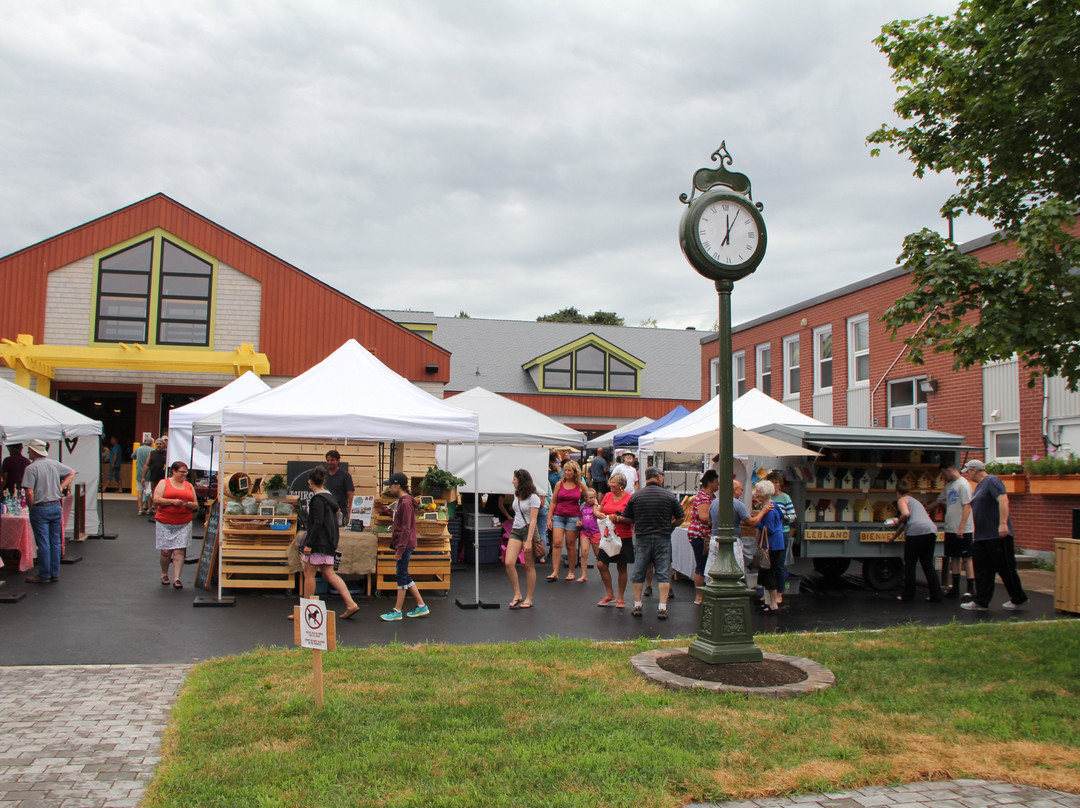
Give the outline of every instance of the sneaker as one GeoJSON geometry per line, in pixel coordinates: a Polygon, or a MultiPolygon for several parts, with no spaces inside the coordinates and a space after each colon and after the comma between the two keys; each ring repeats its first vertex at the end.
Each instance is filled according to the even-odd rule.
{"type": "Polygon", "coordinates": [[[963,603],[971,602],[973,599],[973,593],[969,592],[965,592],[961,597],[962,604],[963,603]]]}
{"type": "Polygon", "coordinates": [[[989,609],[985,606],[981,606],[973,600],[961,604],[960,608],[970,611],[988,611],[989,609]]]}
{"type": "Polygon", "coordinates": [[[396,609],[394,609],[386,613],[380,615],[381,620],[389,622],[392,621],[398,621],[402,620],[402,612],[396,609]]]}
{"type": "MultiPolygon", "coordinates": [[[[426,604],[417,607],[407,613],[406,616],[410,618],[416,618],[428,616],[430,611],[426,604]]],[[[400,612],[399,615],[400,620],[400,612]]]]}
{"type": "Polygon", "coordinates": [[[652,588],[651,586],[646,586],[643,593],[644,597],[651,597],[653,593],[652,588]]]}
{"type": "Polygon", "coordinates": [[[632,607],[631,612],[632,616],[638,617],[642,617],[642,606],[636,605],[632,607]]]}
{"type": "Polygon", "coordinates": [[[956,588],[950,587],[943,592],[943,596],[946,598],[956,598],[959,594],[956,588]]]}
{"type": "Polygon", "coordinates": [[[1002,604],[1002,608],[1011,611],[1021,610],[1026,609],[1027,605],[1027,601],[1016,603],[1010,600],[1002,604]]]}
{"type": "Polygon", "coordinates": [[[657,615],[657,619],[662,620],[666,620],[668,617],[668,613],[667,609],[659,609],[657,615]]]}

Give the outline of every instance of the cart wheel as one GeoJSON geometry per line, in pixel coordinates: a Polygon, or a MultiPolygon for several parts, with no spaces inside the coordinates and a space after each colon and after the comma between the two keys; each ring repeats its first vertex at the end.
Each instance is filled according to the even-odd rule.
{"type": "Polygon", "coordinates": [[[813,558],[813,568],[825,578],[837,578],[843,575],[848,569],[850,565],[850,559],[839,557],[834,557],[830,558],[813,558]]]}
{"type": "Polygon", "coordinates": [[[901,558],[876,558],[864,560],[862,568],[862,576],[867,585],[877,591],[886,591],[897,588],[901,585],[903,577],[903,563],[901,558]]]}

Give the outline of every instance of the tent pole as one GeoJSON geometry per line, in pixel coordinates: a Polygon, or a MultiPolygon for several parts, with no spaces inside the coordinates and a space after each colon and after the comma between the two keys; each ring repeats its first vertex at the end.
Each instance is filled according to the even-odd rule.
{"type": "MultiPolygon", "coordinates": [[[[500,608],[500,604],[496,602],[490,603],[481,601],[479,593],[479,487],[479,440],[474,442],[474,477],[473,481],[474,505],[473,521],[474,573],[475,600],[470,602],[457,599],[456,603],[459,608],[468,609],[485,608],[483,609],[500,608]]],[[[447,458],[449,453],[447,446],[447,458]]]]}

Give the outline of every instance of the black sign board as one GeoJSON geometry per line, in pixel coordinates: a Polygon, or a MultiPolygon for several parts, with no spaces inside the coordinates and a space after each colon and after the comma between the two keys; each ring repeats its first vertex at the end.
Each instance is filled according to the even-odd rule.
{"type": "Polygon", "coordinates": [[[209,503],[209,508],[202,548],[197,569],[195,583],[196,588],[207,590],[211,589],[216,562],[220,515],[220,502],[209,503]]]}

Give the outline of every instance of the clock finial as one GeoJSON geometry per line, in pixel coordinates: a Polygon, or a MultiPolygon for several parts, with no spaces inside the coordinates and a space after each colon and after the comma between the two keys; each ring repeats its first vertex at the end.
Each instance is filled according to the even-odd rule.
{"type": "MultiPolygon", "coordinates": [[[[718,186],[723,186],[752,200],[751,185],[749,178],[744,173],[728,171],[725,166],[733,164],[733,159],[726,146],[726,141],[722,141],[721,145],[711,156],[712,162],[719,162],[719,167],[714,169],[702,168],[695,172],[693,179],[693,188],[690,195],[684,193],[678,198],[685,204],[689,204],[694,198],[696,191],[704,192],[718,186]]],[[[756,207],[761,211],[764,206],[760,203],[756,203],[756,207]]]]}

